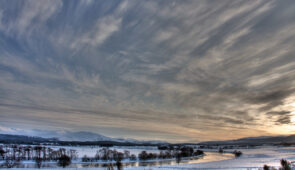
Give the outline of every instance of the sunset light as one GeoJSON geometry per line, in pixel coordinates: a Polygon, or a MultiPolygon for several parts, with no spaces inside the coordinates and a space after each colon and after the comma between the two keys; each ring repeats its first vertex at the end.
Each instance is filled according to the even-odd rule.
{"type": "Polygon", "coordinates": [[[154,169],[242,169],[287,170],[295,169],[295,0],[0,0],[0,168],[93,169],[154,169]]]}

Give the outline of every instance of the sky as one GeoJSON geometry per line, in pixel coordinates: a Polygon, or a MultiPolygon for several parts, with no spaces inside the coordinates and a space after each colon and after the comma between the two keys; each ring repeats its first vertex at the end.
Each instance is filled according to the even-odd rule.
{"type": "Polygon", "coordinates": [[[65,0],[0,0],[0,133],[24,134],[28,133],[32,135],[66,131],[73,132],[84,131],[96,133],[111,137],[132,138],[142,140],[161,140],[171,142],[192,142],[234,139],[244,137],[294,134],[295,128],[295,2],[291,0],[209,0],[160,0],[139,1],[133,0],[124,1],[116,0],[83,0],[79,1],[65,0]]]}

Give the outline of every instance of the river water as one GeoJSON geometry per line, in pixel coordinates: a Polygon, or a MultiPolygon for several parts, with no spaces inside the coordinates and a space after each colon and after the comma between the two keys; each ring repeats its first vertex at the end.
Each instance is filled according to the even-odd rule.
{"type": "MultiPolygon", "coordinates": [[[[187,159],[183,158],[178,164],[175,159],[163,160],[153,160],[145,161],[129,162],[125,162],[123,161],[121,166],[122,168],[139,167],[148,167],[161,166],[165,166],[169,165],[171,166],[176,165],[191,164],[209,162],[226,160],[234,158],[233,154],[227,153],[222,154],[214,152],[205,152],[204,156],[203,156],[196,158],[191,158],[187,159]]],[[[68,166],[66,167],[69,168],[99,168],[116,167],[118,166],[114,163],[106,163],[98,162],[86,163],[74,162],[68,166]]],[[[22,162],[22,163],[16,166],[15,168],[38,168],[36,164],[32,162],[22,162]]],[[[59,168],[56,162],[44,162],[41,164],[41,168],[59,168]]]]}

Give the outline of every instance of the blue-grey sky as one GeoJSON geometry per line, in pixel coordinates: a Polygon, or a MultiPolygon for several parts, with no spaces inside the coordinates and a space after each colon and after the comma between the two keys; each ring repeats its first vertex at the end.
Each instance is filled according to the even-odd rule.
{"type": "Polygon", "coordinates": [[[97,133],[112,137],[120,137],[150,140],[164,140],[172,142],[218,140],[252,136],[284,134],[295,133],[295,2],[291,0],[222,0],[198,0],[194,1],[186,0],[151,0],[147,1],[89,0],[74,1],[70,0],[0,0],[0,132],[22,134],[26,132],[85,131],[97,133]]]}

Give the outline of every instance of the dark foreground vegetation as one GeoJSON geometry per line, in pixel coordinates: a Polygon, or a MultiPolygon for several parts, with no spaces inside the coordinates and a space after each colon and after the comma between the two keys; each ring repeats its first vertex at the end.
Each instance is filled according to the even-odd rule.
{"type": "Polygon", "coordinates": [[[161,151],[160,153],[150,153],[146,151],[143,151],[136,156],[137,155],[131,154],[130,153],[130,152],[126,150],[123,152],[119,152],[119,151],[106,148],[103,148],[97,151],[95,157],[89,157],[85,155],[82,159],[82,162],[94,162],[99,160],[106,161],[113,161],[120,162],[120,161],[125,159],[126,160],[137,161],[135,160],[144,161],[156,159],[171,159],[181,157],[179,158],[192,157],[199,156],[204,154],[204,152],[200,150],[196,150],[196,152],[192,147],[182,146],[184,147],[170,149],[165,151],[161,151]]]}
{"type": "MultiPolygon", "coordinates": [[[[66,148],[52,149],[51,147],[38,145],[33,146],[27,145],[23,145],[11,144],[9,145],[0,145],[0,160],[3,164],[0,164],[0,168],[11,168],[16,167],[21,164],[22,161],[34,161],[37,168],[42,167],[42,163],[47,162],[56,162],[57,165],[61,167],[65,167],[71,164],[72,160],[78,160],[78,154],[76,150],[72,149],[67,150],[66,148]]],[[[82,162],[114,162],[118,169],[121,169],[122,164],[121,163],[122,160],[126,160],[130,162],[141,161],[145,161],[159,159],[157,160],[171,159],[175,159],[179,163],[182,158],[194,157],[199,156],[204,154],[204,152],[200,150],[195,150],[194,148],[186,146],[179,147],[170,147],[169,149],[160,151],[160,153],[150,153],[146,151],[143,151],[137,155],[132,154],[127,150],[121,152],[107,148],[103,148],[99,149],[94,157],[89,157],[85,154],[81,159],[82,162]]]]}
{"type": "Polygon", "coordinates": [[[243,154],[241,153],[243,152],[235,150],[233,153],[235,156],[235,157],[239,157],[243,154]]]}
{"type": "Polygon", "coordinates": [[[283,159],[279,162],[281,163],[281,167],[278,169],[274,168],[276,167],[271,167],[267,165],[264,165],[263,170],[291,170],[292,169],[291,164],[291,163],[284,159],[283,159]]]}
{"type": "MultiPolygon", "coordinates": [[[[138,155],[131,154],[129,150],[125,150],[121,152],[114,149],[106,148],[102,148],[97,151],[94,157],[89,157],[85,154],[82,158],[78,158],[78,154],[76,150],[72,149],[58,148],[60,149],[52,149],[51,147],[38,145],[31,146],[29,145],[21,145],[11,144],[9,145],[0,145],[0,168],[10,168],[17,167],[24,161],[35,161],[35,168],[41,168],[43,163],[48,162],[54,162],[58,166],[63,167],[67,167],[73,162],[71,161],[79,159],[80,162],[100,163],[107,163],[108,167],[122,169],[122,161],[126,159],[126,162],[134,162],[138,161],[143,162],[153,160],[161,160],[174,159],[178,163],[183,159],[201,156],[205,153],[201,150],[192,147],[186,146],[162,146],[159,153],[152,153],[145,151],[140,152],[138,155]]],[[[263,170],[287,170],[291,170],[291,163],[286,160],[282,159],[281,162],[281,167],[277,169],[275,167],[271,167],[267,165],[264,165],[263,170]]],[[[240,157],[243,152],[235,150],[236,151],[230,152],[236,157],[240,157]]],[[[223,150],[223,148],[219,148],[218,152],[223,153],[230,153],[223,150]]]]}
{"type": "Polygon", "coordinates": [[[27,146],[14,144],[12,145],[0,145],[0,160],[5,162],[4,163],[0,165],[0,167],[5,168],[11,168],[16,166],[20,164],[21,162],[22,161],[27,160],[27,161],[31,160],[36,162],[37,167],[41,167],[43,161],[53,161],[57,162],[59,166],[65,167],[70,164],[72,159],[76,159],[78,158],[77,151],[73,149],[67,150],[64,148],[60,148],[57,150],[55,150],[49,147],[42,146],[36,145],[38,146],[33,146],[25,145],[27,146]]]}

